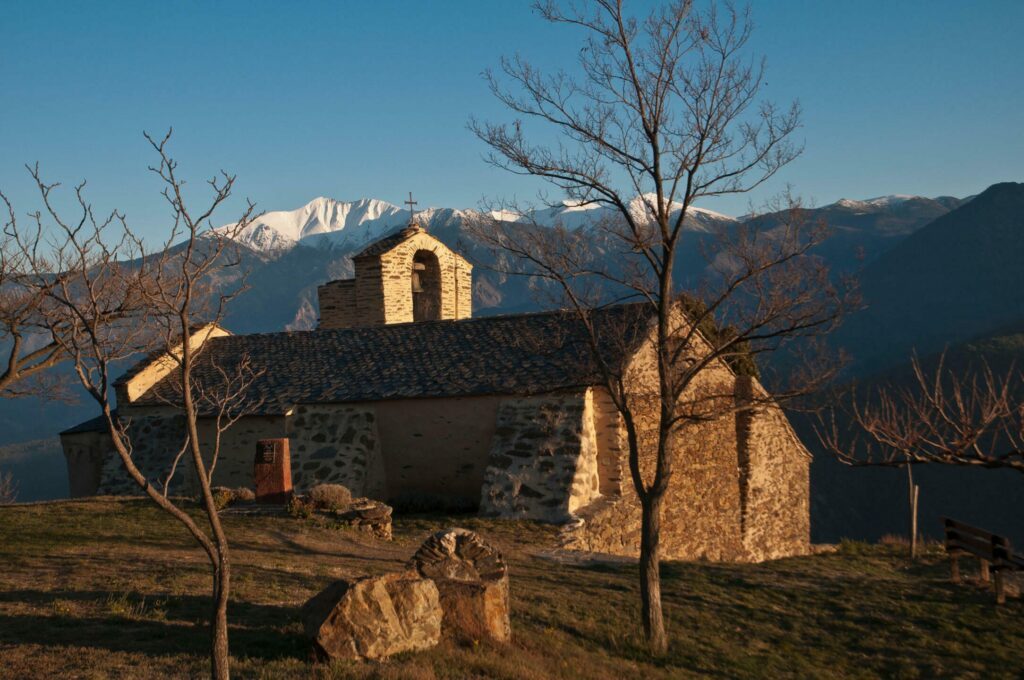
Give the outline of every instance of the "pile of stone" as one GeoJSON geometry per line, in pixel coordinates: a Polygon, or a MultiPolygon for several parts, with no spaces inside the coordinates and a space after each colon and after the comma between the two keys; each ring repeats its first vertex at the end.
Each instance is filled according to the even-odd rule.
{"type": "Polygon", "coordinates": [[[378,538],[386,540],[392,540],[392,508],[384,503],[370,498],[353,498],[346,486],[335,484],[320,484],[311,488],[308,494],[293,496],[288,505],[288,512],[294,516],[304,518],[316,516],[346,527],[369,533],[378,538]]]}
{"type": "Polygon", "coordinates": [[[338,580],[308,601],[302,609],[303,626],[317,653],[322,659],[381,659],[402,652],[426,649],[437,645],[443,636],[477,641],[484,639],[507,643],[511,636],[509,617],[509,588],[507,568],[500,553],[473,532],[457,528],[440,532],[428,538],[410,561],[407,570],[382,576],[338,580]]]}
{"type": "Polygon", "coordinates": [[[369,533],[378,538],[386,540],[392,540],[392,508],[382,502],[368,498],[355,498],[347,508],[332,510],[316,510],[318,514],[325,516],[345,526],[369,533]]]}

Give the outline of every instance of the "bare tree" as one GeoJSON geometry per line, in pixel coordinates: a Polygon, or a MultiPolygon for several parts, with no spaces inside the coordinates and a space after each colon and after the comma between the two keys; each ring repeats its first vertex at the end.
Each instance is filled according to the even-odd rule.
{"type": "Polygon", "coordinates": [[[957,370],[947,368],[946,356],[942,355],[933,370],[927,371],[916,356],[912,361],[912,379],[906,383],[881,386],[863,395],[854,388],[818,417],[817,433],[824,446],[840,460],[848,465],[895,467],[931,464],[1010,469],[1024,473],[1024,397],[1021,393],[1024,375],[1014,366],[999,374],[984,361],[975,367],[957,370]]]}
{"type": "Polygon", "coordinates": [[[0,504],[14,503],[17,499],[18,491],[17,485],[13,477],[13,473],[0,473],[0,504]]]}
{"type": "Polygon", "coordinates": [[[0,197],[7,210],[7,220],[0,238],[0,347],[4,353],[0,364],[0,399],[39,393],[41,389],[40,378],[49,369],[64,359],[59,343],[48,334],[39,311],[44,294],[35,281],[31,286],[27,285],[26,259],[13,235],[17,222],[14,208],[5,194],[0,191],[0,197]]]}
{"type": "Polygon", "coordinates": [[[947,368],[945,352],[930,372],[915,355],[911,363],[912,376],[908,381],[882,385],[863,394],[855,386],[835,397],[831,406],[817,413],[816,434],[823,447],[843,463],[853,466],[902,467],[907,472],[910,542],[910,559],[916,558],[919,486],[914,483],[913,466],[921,464],[932,464],[1013,469],[1024,473],[1024,395],[1020,394],[1024,376],[1013,366],[1001,374],[994,371],[986,361],[958,370],[947,368]]]}
{"type": "Polygon", "coordinates": [[[226,292],[212,292],[213,278],[238,264],[231,237],[254,219],[254,205],[248,202],[236,224],[228,230],[213,230],[210,217],[231,197],[236,177],[222,173],[208,182],[213,196],[202,211],[190,209],[183,194],[185,181],[178,176],[176,163],[167,152],[170,132],[160,140],[146,136],[159,158],[159,164],[150,168],[164,184],[162,194],[170,207],[173,223],[166,241],[152,254],[148,253],[141,238],[130,229],[123,215],[116,211],[99,220],[83,195],[84,183],[75,188],[79,211],[74,221],[65,220],[54,207],[50,197],[58,185],[44,182],[37,169],[30,168],[46,210],[33,216],[34,229],[11,231],[43,302],[38,308],[48,331],[72,365],[80,383],[100,408],[114,449],[129,476],[153,502],[184,525],[209,558],[213,579],[213,605],[211,613],[211,676],[220,679],[229,677],[227,611],[231,576],[229,544],[210,488],[224,430],[255,405],[245,402],[246,387],[260,374],[245,360],[237,372],[225,372],[212,384],[199,384],[191,375],[201,343],[192,342],[223,318],[226,304],[241,291],[241,285],[226,292]],[[185,427],[179,452],[167,452],[167,468],[153,479],[134,461],[130,414],[116,414],[112,402],[113,371],[117,364],[142,352],[173,362],[171,389],[162,396],[182,413],[185,427]],[[169,491],[182,458],[192,463],[208,528],[204,529],[169,491]],[[205,437],[199,423],[202,416],[214,419],[213,434],[205,437]],[[49,231],[43,228],[46,220],[53,223],[49,231]]]}
{"type": "MultiPolygon", "coordinates": [[[[644,634],[653,653],[666,651],[659,576],[662,505],[677,465],[674,444],[692,427],[771,398],[760,393],[739,404],[730,393],[707,391],[702,375],[725,362],[737,366],[764,352],[774,352],[830,329],[844,301],[822,265],[808,253],[825,236],[823,227],[809,223],[795,204],[782,212],[782,221],[721,230],[707,249],[700,290],[687,295],[680,286],[679,258],[697,200],[744,193],[760,186],[800,153],[790,140],[800,121],[797,105],[784,110],[756,101],[764,77],[764,64],[747,60],[745,50],[752,28],[748,14],[732,7],[696,12],[688,0],[671,0],[638,19],[626,13],[621,0],[592,0],[588,2],[541,2],[536,7],[545,20],[579,30],[585,35],[577,76],[563,71],[547,76],[521,57],[502,60],[499,73],[486,73],[494,95],[520,118],[507,125],[471,120],[470,127],[490,149],[487,159],[497,167],[546,180],[578,206],[602,206],[610,217],[581,230],[539,228],[530,206],[493,204],[491,214],[516,213],[518,221],[487,220],[476,227],[478,237],[517,265],[508,269],[547,285],[588,330],[590,352],[625,426],[631,478],[641,507],[640,585],[644,634]],[[621,367],[609,361],[608,342],[620,331],[603,326],[601,307],[622,300],[638,300],[652,325],[657,370],[650,393],[637,394],[621,367]],[[531,141],[527,133],[535,123],[537,138],[556,140],[548,144],[531,141]]],[[[828,373],[805,362],[802,388],[788,387],[780,397],[805,391],[828,373]]]]}

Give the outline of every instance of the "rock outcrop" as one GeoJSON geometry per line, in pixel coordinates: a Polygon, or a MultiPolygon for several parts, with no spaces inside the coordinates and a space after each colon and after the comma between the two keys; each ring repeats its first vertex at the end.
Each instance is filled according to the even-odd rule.
{"type": "Polygon", "coordinates": [[[326,659],[381,659],[401,652],[421,650],[435,646],[440,640],[443,614],[439,600],[438,590],[433,581],[410,572],[400,572],[380,576],[336,581],[308,601],[301,610],[305,634],[312,639],[318,655],[326,659]]]}
{"type": "Polygon", "coordinates": [[[445,634],[472,640],[490,639],[504,643],[511,638],[508,571],[501,554],[493,547],[484,542],[476,533],[465,529],[454,528],[431,535],[409,562],[409,566],[419,575],[434,581],[440,594],[440,600],[444,615],[445,634]]]}

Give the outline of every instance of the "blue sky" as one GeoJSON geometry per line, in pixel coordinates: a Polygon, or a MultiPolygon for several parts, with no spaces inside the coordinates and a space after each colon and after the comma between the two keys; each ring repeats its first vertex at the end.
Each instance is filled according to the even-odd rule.
{"type": "MultiPolygon", "coordinates": [[[[573,65],[579,34],[545,24],[520,0],[328,2],[60,2],[4,0],[0,32],[0,185],[23,211],[37,207],[23,163],[39,161],[47,177],[69,183],[88,177],[97,208],[121,207],[144,233],[158,236],[167,213],[145,168],[153,159],[140,133],[175,127],[174,152],[188,176],[197,182],[222,167],[239,175],[238,191],[268,210],[294,208],[321,194],[344,200],[373,196],[398,203],[411,189],[422,205],[472,207],[484,196],[532,196],[538,186],[484,165],[482,147],[465,128],[469,115],[500,120],[504,115],[479,76],[502,55],[518,51],[544,66],[573,65]]],[[[1024,181],[1024,3],[1017,0],[841,1],[761,0],[751,3],[757,28],[752,48],[769,60],[765,96],[780,103],[800,99],[806,124],[799,134],[807,152],[754,200],[787,184],[815,203],[893,193],[969,195],[997,181],[1024,181]]],[[[730,214],[745,212],[748,198],[704,205],[730,214]]]]}

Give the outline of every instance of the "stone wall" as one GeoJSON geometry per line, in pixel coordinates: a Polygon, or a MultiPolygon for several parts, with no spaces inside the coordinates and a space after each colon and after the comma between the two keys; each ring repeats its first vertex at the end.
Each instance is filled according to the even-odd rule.
{"type": "Polygon", "coordinates": [[[767,395],[763,388],[752,378],[742,376],[737,378],[737,398],[743,402],[758,402],[754,409],[738,412],[736,418],[741,469],[740,484],[742,493],[741,522],[744,546],[749,559],[756,561],[809,553],[810,548],[809,471],[811,456],[794,432],[786,416],[777,405],[765,402],[767,395]]]}
{"type": "Polygon", "coordinates": [[[543,396],[503,399],[498,409],[496,430],[491,446],[481,494],[480,513],[491,516],[561,522],[572,519],[574,510],[594,499],[598,492],[596,445],[594,441],[594,428],[585,426],[585,418],[592,418],[592,400],[587,389],[543,396]]]}
{"type": "Polygon", "coordinates": [[[79,432],[60,435],[63,451],[66,460],[69,484],[69,497],[76,498],[95,495],[100,484],[105,461],[109,455],[113,455],[110,436],[103,432],[79,432]]]}
{"type": "MultiPolygon", "coordinates": [[[[184,419],[179,415],[157,411],[150,413],[136,413],[127,419],[132,461],[142,474],[155,486],[161,488],[171,468],[170,463],[185,442],[184,419]]],[[[128,474],[120,457],[111,449],[104,458],[96,495],[138,495],[143,493],[139,486],[128,474]]],[[[192,466],[185,460],[171,481],[171,493],[185,493],[188,486],[187,471],[192,466]]]]}
{"type": "MultiPolygon", "coordinates": [[[[705,559],[719,561],[741,559],[744,552],[740,530],[740,497],[735,422],[730,416],[692,425],[676,432],[671,443],[677,462],[675,472],[663,502],[661,540],[662,556],[672,559],[705,559]]],[[[624,428],[609,396],[599,389],[594,411],[595,429],[603,431],[607,440],[606,450],[620,450],[618,469],[610,461],[603,466],[609,477],[603,497],[576,513],[583,521],[566,528],[562,543],[568,548],[634,556],[639,552],[641,518],[639,501],[629,473],[624,428]]],[[[647,481],[653,478],[656,456],[659,417],[658,398],[652,391],[657,385],[654,345],[648,341],[632,359],[626,369],[626,381],[631,408],[636,420],[641,472],[647,481]]],[[[728,408],[733,398],[733,374],[725,365],[715,363],[701,373],[681,398],[681,402],[705,401],[709,411],[728,408]]]]}
{"type": "Polygon", "coordinates": [[[287,424],[292,464],[292,478],[295,489],[301,492],[318,483],[335,483],[345,485],[356,496],[365,496],[369,472],[381,464],[376,412],[372,405],[346,404],[298,405],[287,424]]]}
{"type": "Polygon", "coordinates": [[[399,508],[423,508],[430,507],[468,510],[477,508],[480,501],[480,492],[497,418],[498,406],[502,398],[495,396],[382,401],[375,404],[384,462],[386,483],[371,485],[366,494],[382,499],[399,508]]]}
{"type": "Polygon", "coordinates": [[[356,295],[356,279],[343,279],[328,282],[318,287],[318,304],[320,312],[320,326],[324,328],[343,328],[357,325],[359,317],[356,295]]]}
{"type": "MultiPolygon", "coordinates": [[[[213,476],[214,485],[233,487],[245,487],[250,488],[254,487],[253,468],[257,444],[260,439],[280,438],[285,436],[285,416],[248,416],[238,420],[221,438],[220,451],[213,476]]],[[[206,464],[210,465],[212,454],[211,448],[215,439],[215,419],[199,419],[197,426],[206,464]]],[[[190,493],[198,493],[199,485],[192,464],[186,460],[184,464],[188,477],[188,488],[190,493]]]]}
{"type": "MultiPolygon", "coordinates": [[[[62,442],[69,469],[69,480],[72,497],[102,494],[121,495],[140,495],[142,491],[126,472],[106,433],[96,432],[62,435],[62,442]],[[91,471],[94,467],[100,472],[94,475],[91,471]]],[[[123,408],[133,449],[132,457],[137,466],[155,486],[161,486],[171,467],[175,456],[185,441],[184,417],[165,407],[143,408],[123,408]]],[[[241,418],[222,436],[221,449],[214,472],[214,485],[253,487],[253,463],[258,439],[281,437],[285,435],[285,417],[252,417],[241,418]]],[[[198,482],[191,460],[186,453],[179,463],[171,483],[172,492],[191,495],[198,492],[198,482]]],[[[211,445],[214,440],[215,422],[211,419],[199,419],[198,428],[205,461],[208,466],[212,459],[211,445]]]]}
{"type": "Polygon", "coordinates": [[[440,319],[458,319],[472,317],[472,265],[459,255],[423,230],[416,230],[407,238],[380,255],[359,257],[355,261],[355,278],[328,282],[318,288],[321,328],[343,328],[356,326],[411,322],[415,319],[412,286],[413,261],[417,254],[429,253],[437,259],[437,267],[433,268],[433,258],[426,277],[428,285],[438,285],[440,289],[440,319]]]}

